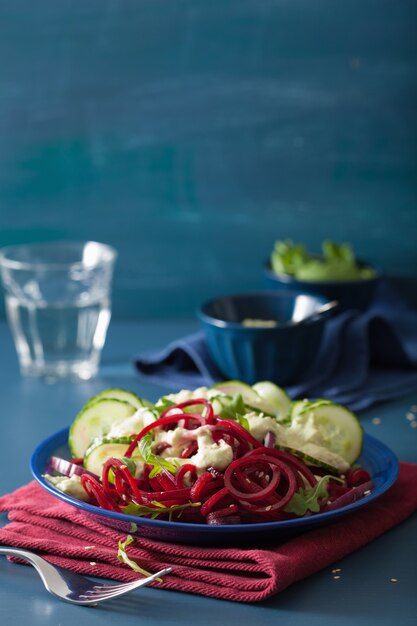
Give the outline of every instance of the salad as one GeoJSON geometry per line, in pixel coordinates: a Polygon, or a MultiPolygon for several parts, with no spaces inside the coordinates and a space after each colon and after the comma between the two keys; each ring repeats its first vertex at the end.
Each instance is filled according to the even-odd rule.
{"type": "Polygon", "coordinates": [[[372,481],[368,472],[356,464],[362,450],[363,430],[356,416],[344,407],[325,400],[291,400],[284,390],[267,381],[249,386],[239,381],[227,381],[210,388],[203,387],[163,396],[154,404],[129,391],[118,389],[107,389],[89,400],[71,425],[69,435],[70,461],[56,457],[50,459],[50,473],[44,477],[58,489],[78,499],[108,510],[145,517],[206,524],[241,524],[292,519],[338,508],[367,495],[372,489],[372,481]]]}
{"type": "Polygon", "coordinates": [[[295,244],[290,240],[276,242],[270,259],[272,271],[277,274],[286,274],[300,280],[311,282],[365,280],[374,278],[377,274],[373,268],[359,264],[350,245],[345,243],[339,244],[326,239],[322,244],[322,256],[311,255],[301,244],[295,244]]]}

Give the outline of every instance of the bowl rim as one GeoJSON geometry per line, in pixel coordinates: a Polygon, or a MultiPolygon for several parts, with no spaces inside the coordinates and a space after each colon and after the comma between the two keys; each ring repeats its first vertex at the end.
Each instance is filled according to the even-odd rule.
{"type": "MultiPolygon", "coordinates": [[[[311,280],[299,279],[289,274],[275,272],[272,268],[270,259],[267,259],[264,264],[264,273],[270,278],[278,282],[280,281],[287,284],[304,285],[309,288],[316,286],[337,287],[349,286],[362,284],[367,285],[376,282],[381,279],[382,273],[379,268],[372,264],[361,259],[356,259],[356,261],[360,267],[364,267],[372,269],[375,271],[375,275],[372,277],[357,279],[333,280],[311,280]]],[[[314,255],[319,258],[320,258],[320,255],[314,255]]]]}
{"type": "Polygon", "coordinates": [[[328,317],[329,313],[325,312],[312,317],[307,320],[294,322],[289,321],[272,327],[258,326],[244,326],[241,322],[227,321],[204,312],[204,308],[217,302],[227,299],[237,299],[260,296],[275,299],[281,299],[288,296],[292,299],[299,296],[303,296],[316,301],[321,305],[332,302],[333,299],[328,297],[314,294],[303,291],[297,291],[289,289],[278,290],[270,289],[268,290],[263,290],[233,293],[211,298],[203,302],[197,309],[196,313],[200,321],[213,327],[220,328],[240,329],[244,332],[251,332],[262,333],[269,332],[282,332],[291,328],[315,324],[322,322],[328,317]]]}

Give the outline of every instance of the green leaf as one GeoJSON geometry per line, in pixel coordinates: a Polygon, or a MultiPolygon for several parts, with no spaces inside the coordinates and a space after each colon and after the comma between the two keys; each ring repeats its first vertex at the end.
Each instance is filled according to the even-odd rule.
{"type": "Polygon", "coordinates": [[[153,408],[157,411],[158,415],[160,415],[165,410],[169,408],[170,407],[175,406],[176,403],[172,401],[164,396],[159,399],[157,403],[153,408]]]}
{"type": "Polygon", "coordinates": [[[238,421],[240,425],[248,431],[250,431],[250,427],[249,422],[245,416],[237,414],[236,416],[236,420],[238,421]]]}
{"type": "Polygon", "coordinates": [[[152,501],[152,506],[138,504],[131,502],[123,508],[122,512],[129,515],[145,516],[150,516],[151,519],[155,519],[162,515],[168,515],[171,522],[173,513],[178,512],[181,514],[186,508],[200,507],[202,503],[198,502],[197,503],[191,502],[179,505],[173,505],[168,507],[157,501],[152,501]]]}
{"type": "Polygon", "coordinates": [[[129,558],[127,554],[126,549],[131,543],[135,541],[134,537],[128,535],[125,541],[118,541],[118,550],[117,557],[119,561],[127,565],[136,572],[137,572],[147,577],[152,574],[146,570],[142,568],[134,561],[129,558]]]}
{"type": "Polygon", "coordinates": [[[142,457],[147,464],[149,458],[152,454],[152,450],[153,440],[152,433],[148,432],[139,440],[138,444],[138,448],[140,453],[142,457]]]}
{"type": "Polygon", "coordinates": [[[132,458],[123,456],[117,456],[113,458],[115,458],[121,461],[127,468],[130,474],[134,477],[135,477],[136,471],[136,464],[134,460],[132,458]]]}
{"type": "Polygon", "coordinates": [[[228,419],[237,420],[237,415],[243,415],[247,413],[247,409],[242,397],[241,394],[235,394],[232,396],[227,395],[223,395],[216,396],[216,400],[218,401],[222,408],[218,412],[219,416],[223,419],[228,419]]]}
{"type": "Polygon", "coordinates": [[[330,479],[343,483],[343,480],[331,475],[326,475],[321,478],[315,486],[302,489],[296,492],[283,511],[290,513],[293,513],[299,516],[304,516],[308,511],[315,513],[320,511],[320,507],[319,500],[328,496],[327,485],[330,479]]]}
{"type": "Polygon", "coordinates": [[[156,455],[152,455],[149,464],[153,464],[153,468],[150,473],[148,477],[152,478],[158,475],[164,469],[171,473],[171,474],[175,475],[177,471],[180,464],[177,460],[169,461],[168,460],[156,455]]]}
{"type": "Polygon", "coordinates": [[[149,476],[152,478],[158,475],[164,469],[175,475],[179,465],[178,463],[169,461],[157,455],[152,452],[153,439],[151,433],[147,432],[138,443],[138,447],[142,457],[146,463],[153,466],[149,476]]]}
{"type": "Polygon", "coordinates": [[[236,421],[249,432],[250,428],[249,423],[245,415],[248,411],[248,407],[246,406],[241,394],[238,393],[231,396],[227,395],[220,395],[215,398],[222,408],[217,413],[221,418],[236,421]]]}

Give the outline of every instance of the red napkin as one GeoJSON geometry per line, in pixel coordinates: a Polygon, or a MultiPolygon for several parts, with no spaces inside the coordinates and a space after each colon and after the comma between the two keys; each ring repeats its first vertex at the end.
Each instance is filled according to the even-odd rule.
{"type": "MultiPolygon", "coordinates": [[[[161,582],[152,584],[160,588],[204,595],[221,599],[245,602],[261,601],[281,591],[293,583],[328,566],[369,542],[411,515],[417,508],[417,465],[402,463],[398,480],[390,490],[376,501],[328,526],[310,531],[279,545],[251,549],[184,546],[140,538],[126,548],[128,555],[147,570],[154,571],[170,565],[174,571],[161,582]]],[[[95,522],[88,516],[48,494],[34,481],[13,493],[0,498],[0,511],[8,511],[10,523],[0,530],[0,540],[2,544],[34,550],[52,563],[80,573],[123,581],[135,580],[139,575],[117,559],[117,543],[126,539],[126,535],[95,522]]]]}

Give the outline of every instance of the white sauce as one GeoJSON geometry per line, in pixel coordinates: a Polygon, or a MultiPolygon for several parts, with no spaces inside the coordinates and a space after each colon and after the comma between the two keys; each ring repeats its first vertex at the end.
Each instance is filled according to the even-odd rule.
{"type": "Polygon", "coordinates": [[[176,460],[182,463],[190,463],[196,466],[198,476],[202,473],[210,466],[223,472],[233,459],[233,449],[221,439],[218,444],[212,439],[212,426],[202,426],[194,430],[189,430],[179,427],[169,431],[159,431],[154,439],[158,442],[167,442],[172,446],[163,451],[160,455],[171,460],[176,460]],[[189,446],[192,441],[197,441],[198,447],[198,452],[187,459],[181,459],[181,453],[189,446]]]}
{"type": "Polygon", "coordinates": [[[208,467],[212,467],[223,472],[233,460],[233,451],[230,445],[227,444],[221,439],[218,444],[214,442],[210,430],[205,430],[205,426],[198,429],[200,431],[197,437],[198,448],[198,452],[194,455],[190,457],[189,462],[195,465],[197,469],[197,474],[203,473],[208,467]]]}

